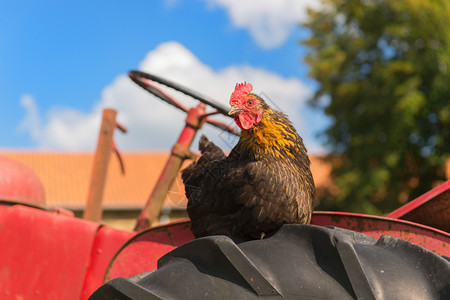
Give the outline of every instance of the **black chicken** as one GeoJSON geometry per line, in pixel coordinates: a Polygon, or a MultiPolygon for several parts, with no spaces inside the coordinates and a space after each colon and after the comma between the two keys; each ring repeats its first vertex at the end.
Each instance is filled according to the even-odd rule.
{"type": "Polygon", "coordinates": [[[205,236],[222,234],[232,236],[248,238],[262,238],[267,233],[276,229],[287,223],[309,223],[314,205],[315,187],[310,168],[310,161],[302,140],[291,123],[283,113],[271,109],[263,99],[251,92],[253,88],[250,83],[237,84],[230,100],[231,108],[229,114],[234,116],[236,124],[242,129],[240,140],[227,157],[219,148],[202,135],[199,147],[202,156],[181,172],[188,200],[187,211],[192,222],[191,229],[196,238],[205,236]]]}

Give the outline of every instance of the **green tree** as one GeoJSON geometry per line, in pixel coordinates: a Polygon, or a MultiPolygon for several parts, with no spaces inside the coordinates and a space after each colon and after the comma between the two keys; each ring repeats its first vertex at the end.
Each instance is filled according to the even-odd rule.
{"type": "Polygon", "coordinates": [[[333,179],[339,192],[331,197],[322,197],[319,208],[362,212],[379,214],[388,212],[411,200],[445,180],[445,162],[449,159],[450,141],[450,0],[324,0],[322,10],[309,11],[310,20],[304,25],[310,30],[310,37],[301,42],[310,50],[305,60],[310,67],[310,76],[320,84],[310,104],[323,110],[331,118],[331,124],[323,134],[333,157],[333,179]]]}

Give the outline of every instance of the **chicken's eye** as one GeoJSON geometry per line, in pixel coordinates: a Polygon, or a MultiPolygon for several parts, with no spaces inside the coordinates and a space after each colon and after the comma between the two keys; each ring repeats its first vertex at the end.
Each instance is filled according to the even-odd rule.
{"type": "Polygon", "coordinates": [[[253,106],[254,105],[254,101],[252,100],[248,100],[247,103],[248,106],[253,106]]]}

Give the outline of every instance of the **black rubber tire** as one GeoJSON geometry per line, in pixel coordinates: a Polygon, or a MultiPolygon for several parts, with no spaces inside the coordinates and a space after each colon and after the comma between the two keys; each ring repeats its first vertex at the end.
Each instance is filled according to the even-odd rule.
{"type": "Polygon", "coordinates": [[[450,299],[450,263],[448,257],[441,257],[412,243],[390,236],[382,236],[379,240],[360,233],[339,228],[308,225],[285,225],[273,235],[262,240],[238,241],[225,236],[215,236],[198,239],[185,244],[163,256],[158,263],[158,270],[130,278],[116,278],[106,283],[91,296],[90,300],[109,299],[255,299],[261,297],[267,299],[450,299]]]}

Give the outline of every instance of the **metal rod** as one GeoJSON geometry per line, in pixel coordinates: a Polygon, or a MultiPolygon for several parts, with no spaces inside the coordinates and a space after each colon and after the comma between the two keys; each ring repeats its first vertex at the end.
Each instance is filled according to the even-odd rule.
{"type": "Polygon", "coordinates": [[[188,112],[185,126],[172,150],[171,154],[145,206],[138,217],[137,222],[135,227],[135,231],[141,231],[151,227],[159,218],[163,203],[185,159],[193,157],[189,149],[198,129],[203,125],[205,119],[203,116],[205,112],[206,105],[204,103],[200,103],[197,107],[191,108],[188,112]]]}
{"type": "Polygon", "coordinates": [[[83,218],[89,220],[97,222],[101,220],[102,216],[102,205],[103,193],[106,179],[108,164],[113,146],[113,136],[114,130],[117,124],[115,120],[117,113],[114,109],[104,109],[98,141],[91,174],[91,179],[86,208],[83,214],[83,218]]]}

